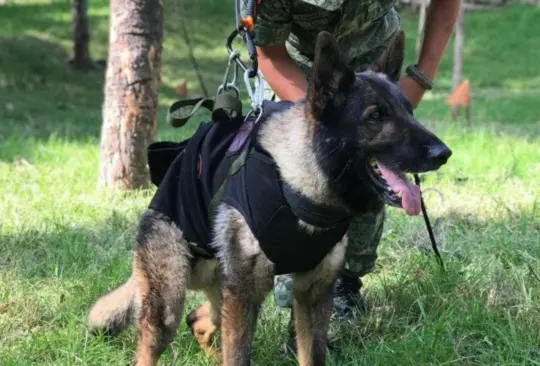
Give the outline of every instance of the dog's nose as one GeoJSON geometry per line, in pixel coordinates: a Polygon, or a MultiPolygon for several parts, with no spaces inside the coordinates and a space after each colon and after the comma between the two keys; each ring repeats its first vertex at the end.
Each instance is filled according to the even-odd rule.
{"type": "Polygon", "coordinates": [[[428,153],[428,158],[434,163],[441,165],[445,164],[449,158],[452,154],[452,152],[446,145],[442,144],[436,144],[438,145],[430,146],[428,153]]]}

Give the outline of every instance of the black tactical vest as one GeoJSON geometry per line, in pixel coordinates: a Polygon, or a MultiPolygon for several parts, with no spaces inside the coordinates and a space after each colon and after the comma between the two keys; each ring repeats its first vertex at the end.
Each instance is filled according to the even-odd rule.
{"type": "MultiPolygon", "coordinates": [[[[244,128],[254,121],[238,118],[228,121],[202,123],[192,137],[179,143],[161,142],[152,144],[149,149],[149,162],[152,181],[159,187],[149,207],[169,217],[183,232],[188,241],[196,244],[200,252],[214,257],[216,249],[211,246],[213,209],[221,202],[233,207],[241,213],[265,254],[275,265],[276,274],[308,271],[317,265],[343,237],[349,226],[349,217],[345,213],[314,204],[293,190],[281,180],[276,163],[253,139],[254,129],[248,128],[249,136],[245,139],[238,139],[244,128]],[[310,234],[299,225],[299,219],[309,224],[326,228],[310,234]]],[[[263,109],[265,113],[256,124],[263,124],[272,113],[289,107],[291,103],[266,101],[263,109]]]]}

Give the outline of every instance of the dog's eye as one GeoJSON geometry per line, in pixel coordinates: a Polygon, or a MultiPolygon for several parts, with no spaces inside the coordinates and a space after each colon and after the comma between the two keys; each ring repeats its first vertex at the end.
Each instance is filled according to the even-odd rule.
{"type": "Polygon", "coordinates": [[[382,115],[380,109],[380,107],[376,105],[372,105],[368,107],[367,107],[364,112],[362,118],[362,119],[368,123],[376,122],[377,125],[381,120],[382,115]]]}

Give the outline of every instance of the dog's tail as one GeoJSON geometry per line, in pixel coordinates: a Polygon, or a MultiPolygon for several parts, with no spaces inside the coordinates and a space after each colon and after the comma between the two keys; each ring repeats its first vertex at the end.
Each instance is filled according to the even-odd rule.
{"type": "Polygon", "coordinates": [[[134,313],[134,306],[136,283],[135,279],[132,275],[129,279],[116,289],[98,299],[89,312],[88,317],[89,324],[93,332],[102,331],[110,335],[117,334],[126,328],[132,321],[134,313]]]}

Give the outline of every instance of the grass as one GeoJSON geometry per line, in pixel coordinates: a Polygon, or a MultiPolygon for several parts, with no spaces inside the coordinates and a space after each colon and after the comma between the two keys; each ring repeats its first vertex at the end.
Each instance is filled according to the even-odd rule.
{"type": "MultiPolygon", "coordinates": [[[[443,101],[451,85],[451,45],[442,62],[435,92],[429,93],[416,114],[443,138],[455,152],[450,162],[438,173],[425,177],[426,200],[447,267],[447,273],[440,273],[429,251],[429,243],[421,218],[410,218],[390,208],[376,270],[363,279],[370,312],[353,323],[334,325],[343,337],[331,364],[348,365],[519,365],[539,364],[540,236],[539,200],[540,196],[540,126],[538,102],[540,95],[540,66],[537,59],[540,9],[514,5],[499,11],[467,13],[464,76],[471,81],[473,97],[473,128],[466,128],[464,122],[452,122],[443,101]]],[[[87,308],[95,298],[127,277],[130,270],[130,247],[137,218],[148,203],[152,192],[115,193],[96,191],[103,79],[103,71],[79,73],[67,69],[65,62],[71,52],[69,2],[54,0],[12,0],[0,8],[0,317],[0,365],[121,365],[129,362],[133,354],[133,328],[112,341],[89,335],[85,320],[87,308]]],[[[229,2],[189,0],[183,3],[207,86],[212,89],[220,82],[226,59],[224,39],[233,24],[229,2]]],[[[165,123],[165,108],[175,99],[174,88],[183,78],[190,80],[193,95],[200,94],[180,33],[180,13],[167,1],[162,92],[160,96],[158,139],[186,137],[192,130],[174,130],[165,123]]],[[[285,334],[286,314],[269,301],[265,305],[254,342],[254,363],[259,365],[292,365],[295,361],[278,356],[285,334]]],[[[164,364],[210,365],[182,325],[173,345],[164,356],[164,364]]],[[[104,58],[107,50],[108,1],[98,0],[90,2],[93,57],[104,58]]],[[[404,14],[409,60],[413,55],[415,18],[404,14]]],[[[191,295],[186,310],[192,309],[199,299],[191,295]]]]}

